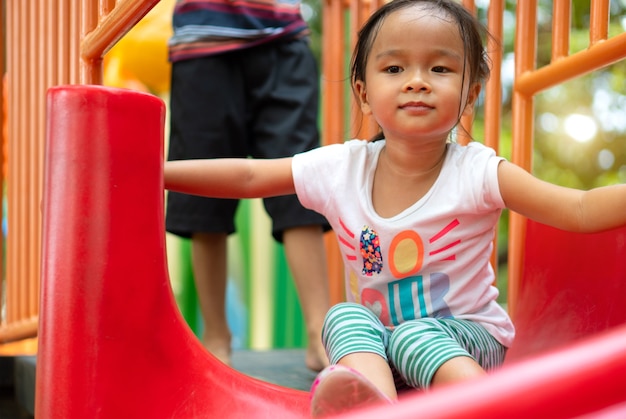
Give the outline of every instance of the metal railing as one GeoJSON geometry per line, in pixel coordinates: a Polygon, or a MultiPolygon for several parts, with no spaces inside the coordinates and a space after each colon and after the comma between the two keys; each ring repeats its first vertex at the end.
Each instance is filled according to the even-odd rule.
{"type": "MultiPolygon", "coordinates": [[[[571,55],[569,54],[571,2],[566,0],[553,0],[552,38],[552,51],[550,64],[538,68],[536,63],[537,47],[537,0],[525,0],[517,3],[516,15],[515,56],[515,79],[513,89],[512,144],[512,161],[528,171],[532,169],[532,153],[534,141],[534,99],[537,94],[549,88],[604,67],[626,58],[626,31],[609,39],[608,34],[609,10],[610,2],[606,0],[591,0],[589,27],[589,43],[588,48],[571,55]]],[[[508,289],[509,311],[514,312],[523,271],[523,255],[526,236],[526,219],[520,215],[512,212],[510,216],[509,241],[509,278],[508,289]]]]}
{"type": "Polygon", "coordinates": [[[102,84],[102,61],[104,54],[160,0],[33,0],[31,1],[6,1],[6,37],[1,43],[6,52],[7,91],[0,93],[8,95],[8,155],[9,169],[6,181],[7,189],[8,231],[6,243],[1,243],[6,250],[5,291],[3,297],[5,312],[0,323],[0,344],[36,336],[38,328],[41,218],[40,209],[42,193],[46,90],[51,86],[67,84],[102,84]]]}

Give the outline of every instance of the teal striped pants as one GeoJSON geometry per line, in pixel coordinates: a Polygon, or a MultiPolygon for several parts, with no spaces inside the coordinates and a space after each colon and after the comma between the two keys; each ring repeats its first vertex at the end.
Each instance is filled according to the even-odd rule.
{"type": "Polygon", "coordinates": [[[429,387],[433,377],[438,368],[450,359],[462,356],[472,358],[487,371],[502,365],[507,348],[502,345],[480,325],[472,321],[448,318],[424,318],[404,322],[391,330],[385,327],[373,312],[358,303],[341,303],[332,307],[326,316],[322,334],[322,339],[331,363],[335,364],[346,355],[359,352],[376,353],[388,361],[391,367],[399,390],[407,386],[415,388],[425,389],[429,387]]]}

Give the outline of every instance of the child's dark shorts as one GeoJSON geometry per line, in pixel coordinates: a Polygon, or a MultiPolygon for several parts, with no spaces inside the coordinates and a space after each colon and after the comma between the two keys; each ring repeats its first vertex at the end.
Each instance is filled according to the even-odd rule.
{"type": "MultiPolygon", "coordinates": [[[[319,76],[316,62],[305,40],[292,40],[264,45],[238,51],[173,63],[170,107],[171,111],[169,150],[168,160],[219,158],[226,157],[278,158],[292,156],[319,146],[318,115],[319,76]]],[[[170,192],[167,197],[166,230],[181,237],[190,237],[195,233],[231,233],[235,231],[234,216],[239,200],[215,199],[170,192]]],[[[295,195],[264,199],[264,205],[272,221],[272,231],[275,238],[282,242],[282,232],[289,228],[320,224],[326,232],[330,227],[324,217],[317,213],[302,207],[295,195]]]]}

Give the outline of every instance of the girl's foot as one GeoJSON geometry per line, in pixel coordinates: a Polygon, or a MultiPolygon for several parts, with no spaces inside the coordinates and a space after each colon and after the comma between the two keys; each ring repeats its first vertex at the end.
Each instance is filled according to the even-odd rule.
{"type": "Polygon", "coordinates": [[[369,380],[353,369],[339,365],[334,365],[324,369],[318,376],[312,386],[311,393],[311,415],[314,419],[340,414],[358,408],[380,404],[392,404],[391,400],[375,387],[369,380]]]}

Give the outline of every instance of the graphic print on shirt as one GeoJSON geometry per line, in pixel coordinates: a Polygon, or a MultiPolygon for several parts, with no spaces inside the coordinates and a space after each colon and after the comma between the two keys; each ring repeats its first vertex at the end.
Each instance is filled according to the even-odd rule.
{"type": "Polygon", "coordinates": [[[360,237],[360,251],[363,261],[362,273],[367,276],[372,276],[373,273],[379,274],[383,267],[383,262],[381,253],[379,237],[376,232],[367,226],[363,226],[360,237]]]}
{"type": "Polygon", "coordinates": [[[388,325],[392,324],[391,321],[388,306],[385,302],[385,298],[382,293],[377,290],[369,288],[364,288],[361,294],[361,304],[368,308],[371,311],[379,318],[384,325],[388,325]]]}
{"type": "MultiPolygon", "coordinates": [[[[362,227],[359,239],[359,249],[362,261],[361,281],[368,277],[375,277],[386,272],[396,279],[387,283],[386,296],[379,290],[367,287],[367,281],[359,286],[359,275],[355,272],[350,272],[349,291],[355,301],[369,308],[385,325],[398,325],[405,321],[426,316],[442,318],[453,316],[445,300],[450,288],[450,277],[444,272],[422,272],[425,256],[424,240],[415,230],[404,230],[392,237],[386,256],[382,254],[381,247],[386,248],[379,235],[367,225],[362,227]],[[386,265],[382,266],[385,259],[386,265]]],[[[461,239],[450,242],[443,240],[449,232],[459,225],[459,221],[454,219],[428,240],[430,250],[428,252],[429,266],[435,263],[455,260],[454,247],[461,243],[461,239]]],[[[357,262],[356,247],[352,244],[357,237],[341,222],[344,235],[338,234],[340,243],[351,250],[343,252],[349,262],[357,262]]]]}

